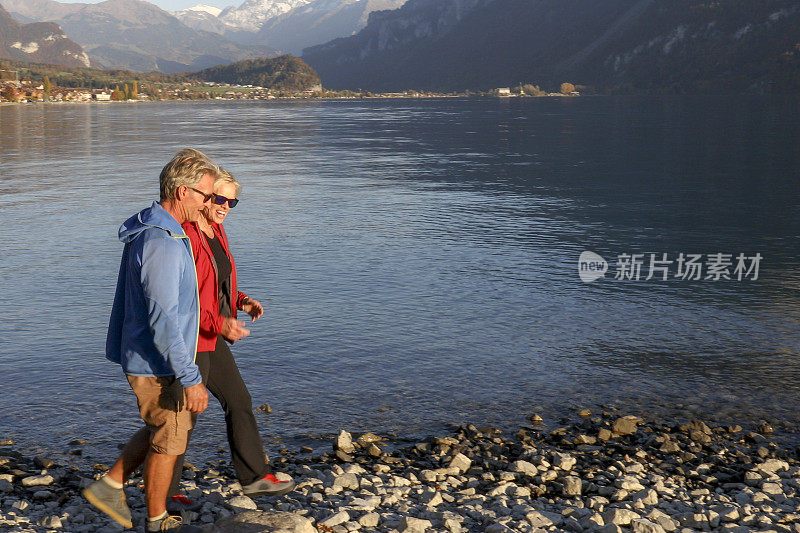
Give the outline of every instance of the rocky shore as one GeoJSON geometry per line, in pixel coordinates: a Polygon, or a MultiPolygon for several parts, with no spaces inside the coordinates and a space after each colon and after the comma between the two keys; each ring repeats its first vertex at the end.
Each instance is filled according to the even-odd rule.
{"type": "MultiPolygon", "coordinates": [[[[510,531],[628,532],[751,531],[800,532],[800,463],[795,450],[784,449],[772,442],[772,429],[766,422],[750,431],[737,426],[710,426],[699,420],[687,422],[646,420],[610,410],[594,413],[584,410],[571,419],[545,429],[538,414],[531,417],[532,424],[509,436],[491,428],[461,427],[455,433],[405,445],[368,432],[357,436],[342,431],[325,451],[306,448],[285,451],[272,461],[277,470],[290,474],[299,483],[295,491],[283,497],[251,499],[243,495],[226,461],[213,461],[200,468],[187,464],[184,474],[185,493],[203,504],[201,510],[186,517],[209,532],[281,531],[298,533],[363,531],[408,532],[439,531],[496,533],[510,531]]],[[[97,464],[91,469],[60,465],[44,457],[29,457],[15,450],[13,441],[0,441],[0,530],[85,532],[123,530],[83,500],[79,490],[106,471],[106,465],[97,464]]],[[[135,478],[125,487],[136,525],[142,522],[145,512],[140,478],[135,478]]],[[[69,444],[80,449],[81,440],[69,444]]]]}

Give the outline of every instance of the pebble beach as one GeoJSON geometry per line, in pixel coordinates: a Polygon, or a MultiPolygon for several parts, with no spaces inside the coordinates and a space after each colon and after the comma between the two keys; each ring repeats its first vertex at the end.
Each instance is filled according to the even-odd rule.
{"type": "MultiPolygon", "coordinates": [[[[585,409],[545,427],[539,414],[515,433],[466,425],[451,433],[409,443],[388,439],[374,433],[352,434],[343,430],[322,447],[287,450],[272,460],[276,471],[293,476],[298,488],[284,497],[244,497],[227,460],[212,460],[201,466],[186,464],[183,475],[184,493],[203,505],[199,512],[190,512],[183,518],[209,532],[335,532],[370,531],[411,533],[433,531],[497,533],[511,531],[630,532],[753,531],[800,532],[800,466],[796,451],[774,442],[772,428],[767,422],[751,427],[710,425],[700,420],[681,421],[657,420],[610,410],[594,412],[585,409]]],[[[0,441],[0,530],[26,532],[67,531],[71,532],[124,531],[121,527],[91,507],[81,495],[80,489],[101,476],[108,466],[100,463],[84,467],[60,465],[44,456],[27,456],[16,449],[12,440],[0,441]]],[[[133,477],[125,488],[136,526],[141,529],[145,514],[141,477],[133,477]]],[[[80,449],[82,441],[75,440],[69,446],[80,449]]]]}

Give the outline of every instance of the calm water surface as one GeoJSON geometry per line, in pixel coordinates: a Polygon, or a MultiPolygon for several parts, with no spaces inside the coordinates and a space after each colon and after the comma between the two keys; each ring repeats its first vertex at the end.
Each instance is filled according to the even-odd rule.
{"type": "MultiPolygon", "coordinates": [[[[273,413],[258,415],[261,430],[273,454],[278,441],[348,429],[423,435],[463,421],[514,429],[535,411],[551,419],[579,406],[616,405],[626,411],[743,422],[769,419],[790,436],[797,430],[800,402],[800,107],[797,100],[687,97],[262,103],[230,103],[0,106],[0,220],[2,247],[0,266],[0,434],[30,445],[61,451],[72,438],[87,438],[91,458],[108,460],[138,422],[134,400],[118,367],[104,360],[104,339],[121,249],[115,235],[120,222],[156,198],[158,171],[177,149],[192,145],[210,154],[243,182],[242,200],[226,223],[243,290],[263,301],[268,312],[233,349],[256,404],[270,403],[273,413]],[[680,280],[646,280],[614,279],[618,254],[762,254],[757,281],[680,280]],[[611,263],[606,278],[587,285],[578,278],[577,259],[583,250],[595,251],[611,263]]],[[[203,457],[225,442],[221,412],[216,405],[202,417],[194,453],[203,457]]]]}

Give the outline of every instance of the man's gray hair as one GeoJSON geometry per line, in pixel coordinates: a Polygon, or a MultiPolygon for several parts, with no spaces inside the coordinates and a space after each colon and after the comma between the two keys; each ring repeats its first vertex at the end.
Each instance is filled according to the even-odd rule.
{"type": "Polygon", "coordinates": [[[216,180],[219,175],[219,167],[206,156],[198,150],[187,148],[177,152],[170,162],[165,165],[160,174],[160,197],[161,201],[173,199],[178,188],[182,185],[189,187],[195,187],[202,179],[204,175],[209,174],[216,180]]]}
{"type": "Polygon", "coordinates": [[[220,167],[219,170],[219,174],[218,174],[214,184],[214,192],[217,192],[219,186],[225,183],[231,183],[235,188],[237,198],[241,191],[241,184],[225,169],[220,167]]]}

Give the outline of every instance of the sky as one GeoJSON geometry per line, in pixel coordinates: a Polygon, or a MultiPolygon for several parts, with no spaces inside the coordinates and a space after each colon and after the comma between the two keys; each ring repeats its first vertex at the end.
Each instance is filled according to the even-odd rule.
{"type": "MultiPolygon", "coordinates": [[[[175,11],[180,10],[200,4],[214,6],[222,9],[228,6],[233,5],[240,6],[245,0],[145,0],[167,11],[175,11]]],[[[62,3],[98,3],[104,0],[56,0],[62,3]]]]}

